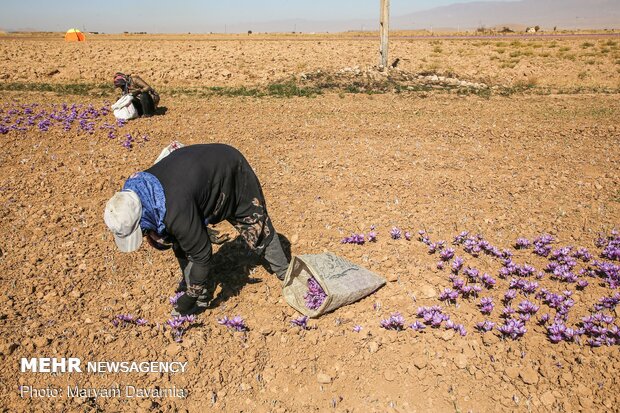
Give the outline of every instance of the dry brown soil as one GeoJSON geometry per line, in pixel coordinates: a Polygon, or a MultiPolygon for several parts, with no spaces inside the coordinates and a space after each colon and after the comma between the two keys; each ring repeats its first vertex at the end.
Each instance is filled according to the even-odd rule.
{"type": "MultiPolygon", "coordinates": [[[[589,93],[540,95],[533,93],[486,98],[439,92],[367,95],[331,92],[311,98],[191,97],[166,95],[166,86],[255,85],[310,71],[373,66],[378,42],[373,39],[249,39],[94,37],[85,44],[66,44],[54,39],[4,37],[0,39],[2,82],[107,82],[115,70],[137,73],[161,91],[165,115],[131,121],[112,140],[100,126],[114,117],[97,118],[93,135],[55,125],[46,134],[33,127],[0,135],[0,291],[0,411],[246,411],[251,412],[368,411],[617,411],[620,401],[619,346],[594,348],[574,343],[550,344],[542,326],[530,321],[526,335],[515,341],[476,332],[473,324],[484,319],[473,300],[463,300],[445,310],[469,331],[465,338],[443,329],[395,332],[381,329],[378,322],[398,310],[412,323],[418,306],[438,305],[438,293],[450,284],[447,271],[436,270],[436,260],[419,241],[391,240],[387,232],[394,226],[413,232],[426,228],[434,240],[450,240],[463,229],[482,234],[494,245],[510,249],[517,238],[551,233],[557,240],[554,246],[573,245],[600,251],[592,243],[599,234],[620,227],[620,99],[616,93],[594,93],[595,89],[619,87],[617,39],[533,40],[531,46],[510,46],[510,41],[395,41],[392,56],[404,58],[402,70],[415,73],[433,66],[467,79],[509,85],[525,77],[538,85],[558,87],[583,86],[589,93]],[[368,298],[308,323],[315,328],[303,332],[289,323],[298,314],[282,299],[278,282],[236,241],[222,246],[215,255],[214,275],[219,283],[216,305],[199,316],[199,324],[188,330],[182,343],[175,343],[164,325],[172,308],[168,302],[180,275],[173,254],[142,247],[137,253],[119,254],[101,216],[104,204],[130,174],[149,166],[163,147],[175,138],[186,144],[223,141],[242,150],[260,178],[275,227],[289,241],[293,255],[331,251],[360,264],[389,279],[387,285],[368,298]],[[19,372],[21,357],[78,357],[85,361],[188,361],[188,371],[180,374],[51,374],[19,372]],[[87,387],[133,386],[187,389],[187,398],[21,398],[18,386],[63,387],[69,384],[87,387]],[[359,246],[339,243],[353,232],[366,232],[376,224],[379,241],[359,246]],[[251,331],[233,334],[217,323],[218,317],[242,315],[251,331]],[[147,318],[149,326],[115,328],[110,321],[121,312],[147,318]],[[120,145],[125,133],[150,137],[129,150],[120,145]],[[501,66],[511,52],[530,50],[513,68],[501,66]]],[[[4,91],[0,93],[1,117],[24,104],[38,103],[37,111],[64,103],[99,107],[110,104],[111,97],[4,91]]],[[[577,323],[600,298],[614,292],[596,278],[581,292],[546,275],[539,284],[555,292],[570,289],[576,302],[569,321],[577,323]]],[[[495,275],[500,263],[487,257],[474,258],[458,250],[468,264],[495,275]]],[[[542,269],[548,260],[515,250],[515,261],[542,269]]],[[[499,302],[509,282],[500,279],[495,289],[484,293],[499,302]]],[[[499,321],[499,305],[488,319],[499,321]]]]}

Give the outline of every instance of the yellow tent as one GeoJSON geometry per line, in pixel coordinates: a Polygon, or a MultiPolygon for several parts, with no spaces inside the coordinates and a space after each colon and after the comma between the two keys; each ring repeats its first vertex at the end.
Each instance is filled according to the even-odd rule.
{"type": "Polygon", "coordinates": [[[73,28],[67,31],[65,35],[65,41],[85,41],[85,36],[80,30],[73,28]]]}

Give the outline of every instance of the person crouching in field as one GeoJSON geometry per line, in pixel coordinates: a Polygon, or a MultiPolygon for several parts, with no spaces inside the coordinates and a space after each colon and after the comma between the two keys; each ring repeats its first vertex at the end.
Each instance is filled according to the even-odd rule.
{"type": "Polygon", "coordinates": [[[132,102],[136,108],[138,115],[148,117],[155,114],[160,100],[159,94],[142,79],[138,76],[127,75],[120,72],[117,72],[114,76],[114,86],[117,88],[121,88],[123,95],[130,94],[134,97],[132,102]]]}
{"type": "Polygon", "coordinates": [[[105,205],[104,221],[114,236],[117,247],[123,252],[132,252],[139,248],[145,235],[148,243],[158,249],[172,248],[187,282],[181,282],[180,289],[186,291],[177,301],[174,314],[190,314],[208,305],[207,281],[212,263],[212,245],[207,226],[225,220],[235,226],[251,250],[264,257],[278,278],[283,280],[289,265],[278,236],[267,213],[265,201],[259,181],[248,162],[239,151],[230,146],[222,144],[200,144],[182,147],[174,151],[145,171],[133,174],[124,184],[122,191],[115,194],[105,205]]]}

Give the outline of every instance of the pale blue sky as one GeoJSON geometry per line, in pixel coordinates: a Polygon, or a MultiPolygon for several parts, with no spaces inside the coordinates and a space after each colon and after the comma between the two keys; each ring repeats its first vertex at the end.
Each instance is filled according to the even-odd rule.
{"type": "MultiPolygon", "coordinates": [[[[374,19],[378,16],[380,0],[176,0],[110,0],[106,1],[94,0],[77,1],[59,0],[1,0],[0,5],[0,29],[8,30],[33,29],[44,31],[63,31],[71,27],[108,33],[145,31],[151,33],[181,33],[185,32],[200,33],[232,31],[243,31],[242,27],[250,29],[253,24],[298,19],[313,21],[349,21],[374,19]]],[[[468,3],[476,0],[391,0],[391,16],[399,16],[413,12],[455,3],[468,3]]],[[[350,29],[359,29],[361,25],[354,24],[350,29]]],[[[274,30],[280,30],[274,23],[274,30]]],[[[317,27],[318,32],[325,26],[317,27]]],[[[304,28],[310,27],[304,23],[304,28]]]]}

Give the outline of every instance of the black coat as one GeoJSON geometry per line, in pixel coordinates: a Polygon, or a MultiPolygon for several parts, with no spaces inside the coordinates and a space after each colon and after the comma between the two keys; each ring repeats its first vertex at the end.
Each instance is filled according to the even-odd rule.
{"type": "Polygon", "coordinates": [[[260,254],[271,240],[275,232],[267,213],[264,197],[258,179],[247,161],[237,149],[223,144],[200,144],[179,148],[145,171],[155,176],[160,182],[164,190],[166,201],[166,213],[164,219],[167,234],[173,238],[178,247],[193,265],[189,276],[191,284],[204,284],[208,274],[212,253],[212,246],[207,231],[206,225],[226,220],[235,225],[250,247],[260,254]]]}

